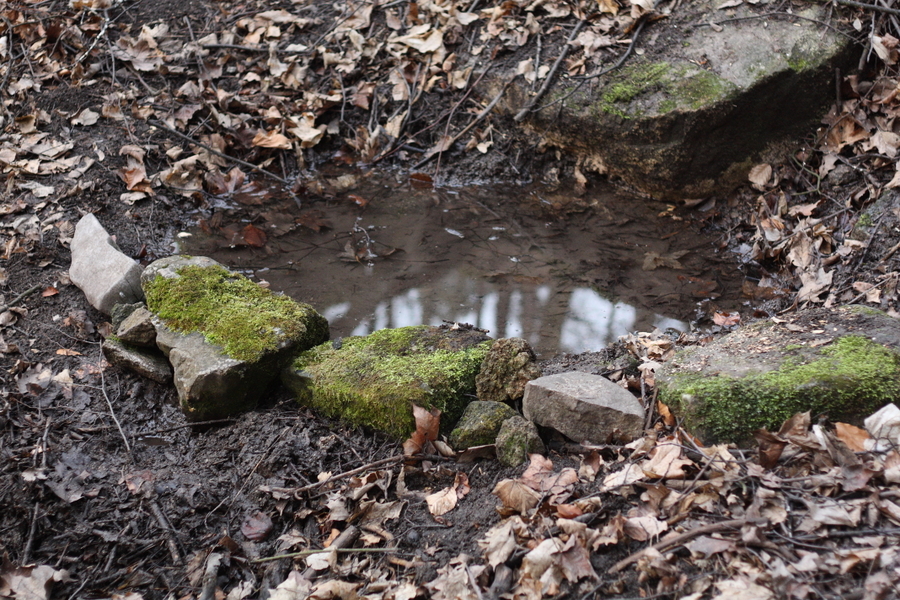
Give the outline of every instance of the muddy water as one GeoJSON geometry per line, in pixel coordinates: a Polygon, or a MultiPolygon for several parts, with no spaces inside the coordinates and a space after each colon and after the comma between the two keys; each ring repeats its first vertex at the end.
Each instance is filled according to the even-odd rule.
{"type": "Polygon", "coordinates": [[[546,188],[490,187],[436,190],[408,180],[344,175],[320,186],[300,203],[268,193],[214,199],[211,217],[181,240],[181,251],[208,255],[236,270],[269,283],[270,288],[314,305],[331,323],[332,338],[369,333],[377,329],[446,321],[465,322],[490,331],[493,337],[523,336],[543,356],[600,349],[628,332],[672,328],[686,331],[700,301],[711,298],[733,307],[740,285],[740,276],[728,258],[714,254],[714,240],[699,235],[688,222],[661,215],[667,205],[626,197],[611,189],[593,189],[581,196],[546,188]],[[249,223],[267,234],[265,244],[250,236],[257,248],[246,246],[238,232],[249,223]]]}

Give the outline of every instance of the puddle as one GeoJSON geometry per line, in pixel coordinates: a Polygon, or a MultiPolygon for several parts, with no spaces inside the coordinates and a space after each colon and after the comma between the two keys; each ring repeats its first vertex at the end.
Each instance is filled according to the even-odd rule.
{"type": "Polygon", "coordinates": [[[312,305],[330,321],[332,338],[369,333],[377,329],[449,321],[464,322],[489,331],[492,337],[523,336],[544,359],[561,352],[597,351],[627,332],[672,328],[685,331],[701,300],[716,296],[723,307],[736,306],[742,278],[733,262],[713,252],[713,240],[698,234],[690,223],[657,215],[668,208],[663,204],[623,196],[612,188],[589,190],[582,198],[545,188],[485,187],[466,189],[421,189],[404,180],[344,175],[335,179],[330,200],[305,198],[300,209],[294,200],[272,200],[270,192],[214,199],[212,216],[180,241],[179,251],[208,255],[233,269],[269,283],[270,288],[312,305]],[[237,239],[244,247],[229,247],[237,239]],[[257,231],[266,232],[264,245],[257,231]]]}

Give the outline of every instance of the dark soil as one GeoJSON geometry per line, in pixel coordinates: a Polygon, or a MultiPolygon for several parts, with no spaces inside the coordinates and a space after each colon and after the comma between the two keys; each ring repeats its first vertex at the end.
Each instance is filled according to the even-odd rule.
{"type": "MultiPolygon", "coordinates": [[[[101,120],[91,127],[70,126],[69,118],[83,108],[99,108],[108,94],[125,89],[139,95],[149,88],[175,90],[188,78],[178,73],[138,73],[113,60],[104,40],[95,51],[103,70],[97,84],[82,88],[68,75],[45,79],[39,89],[17,97],[3,96],[8,128],[14,119],[40,113],[42,131],[75,144],[71,153],[92,156],[97,162],[77,184],[56,173],[40,179],[68,193],[43,198],[19,189],[2,195],[2,257],[0,355],[0,549],[5,563],[66,568],[71,579],[55,585],[53,598],[98,598],[133,592],[149,599],[200,597],[204,589],[231,590],[238,581],[249,581],[254,590],[245,597],[265,597],[302,558],[252,562],[302,547],[321,548],[333,533],[359,518],[357,501],[347,504],[351,515],[335,521],[328,503],[348,495],[351,478],[295,494],[272,491],[310,486],[326,473],[334,475],[403,454],[398,442],[310,414],[279,391],[256,411],[209,425],[189,425],[179,410],[175,390],[109,366],[99,351],[102,335],[108,333],[108,318],[91,308],[67,276],[71,230],[81,216],[93,212],[113,236],[124,253],[145,263],[172,253],[175,233],[197,223],[197,210],[210,200],[205,194],[183,197],[163,188],[153,197],[130,204],[119,199],[126,189],[117,171],[127,163],[118,151],[125,142],[145,147],[148,174],[167,167],[164,148],[175,139],[141,119],[101,120]],[[272,530],[254,542],[246,535],[248,518],[260,511],[273,521],[272,530]],[[228,557],[211,589],[202,576],[210,554],[217,552],[228,557]]],[[[369,500],[406,502],[400,518],[385,520],[374,535],[393,552],[360,559],[359,574],[376,568],[393,573],[411,573],[424,584],[458,554],[480,555],[476,540],[500,518],[491,492],[496,482],[523,470],[502,468],[496,461],[482,460],[466,464],[446,460],[405,470],[406,493],[397,494],[398,461],[371,470],[392,483],[369,493],[369,500]],[[423,497],[452,483],[456,472],[466,472],[472,491],[455,511],[438,520],[429,515],[423,497]]],[[[103,17],[111,19],[110,44],[123,35],[138,36],[142,25],[165,22],[184,40],[226,28],[242,15],[294,5],[276,1],[263,7],[205,0],[135,2],[75,15],[56,1],[49,12],[34,12],[36,5],[6,4],[6,27],[21,13],[23,21],[99,27],[103,17]]],[[[561,164],[564,174],[572,163],[537,151],[536,143],[498,122],[496,149],[486,157],[450,153],[443,160],[444,176],[451,181],[537,179],[561,164]]],[[[232,153],[254,163],[272,157],[269,169],[291,178],[340,155],[341,148],[315,148],[301,166],[287,153],[268,153],[233,140],[232,153]]],[[[605,374],[618,354],[612,352],[559,358],[547,363],[547,373],[578,369],[605,374]]],[[[13,40],[11,82],[28,72],[26,23],[3,33],[13,40]]],[[[654,592],[627,578],[601,582],[594,591],[624,598],[654,592]]],[[[53,50],[68,69],[92,41],[73,34],[53,50]]],[[[427,124],[460,98],[435,93],[416,120],[427,124]]],[[[597,572],[640,547],[632,543],[595,556],[597,572]]],[[[558,31],[545,37],[543,52],[554,54],[566,32],[558,31]]],[[[367,114],[347,111],[348,131],[365,122],[367,114]]],[[[329,26],[326,22],[297,40],[310,44],[329,26]]],[[[553,453],[554,463],[577,466],[575,457],[553,453]]],[[[410,166],[418,156],[403,157],[399,152],[395,164],[410,166]]],[[[615,513],[622,498],[613,497],[608,512],[615,513]]],[[[220,89],[239,86],[238,82],[219,81],[220,89]]],[[[436,138],[423,137],[415,142],[426,146],[436,138]]],[[[515,60],[503,49],[499,59],[515,60]]],[[[314,6],[309,15],[325,15],[314,6]]]]}

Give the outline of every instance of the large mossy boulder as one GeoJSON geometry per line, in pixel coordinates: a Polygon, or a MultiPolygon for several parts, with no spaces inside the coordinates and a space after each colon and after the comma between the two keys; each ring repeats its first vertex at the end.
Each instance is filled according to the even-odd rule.
{"type": "MultiPolygon", "coordinates": [[[[609,68],[614,60],[602,51],[573,50],[573,58],[586,57],[586,78],[560,76],[537,105],[543,109],[529,113],[523,124],[545,143],[580,156],[584,167],[620,178],[646,192],[663,199],[698,198],[726,190],[746,180],[746,174],[767,146],[806,133],[834,101],[834,71],[854,66],[859,50],[850,36],[820,23],[828,20],[829,7],[808,3],[795,9],[797,14],[760,15],[758,8],[745,4],[725,11],[718,8],[725,0],[703,0],[682,4],[665,19],[646,24],[637,44],[642,56],[633,55],[619,68],[609,68]]],[[[518,116],[534,94],[534,85],[519,77],[512,83],[499,106],[509,114],[518,116]]],[[[495,70],[488,78],[486,96],[491,97],[508,83],[512,73],[495,70]]],[[[572,45],[604,37],[597,24],[588,24],[572,45]]]]}
{"type": "Polygon", "coordinates": [[[876,310],[855,307],[836,309],[817,309],[792,315],[787,319],[761,321],[741,329],[705,346],[683,349],[656,374],[660,399],[674,409],[688,430],[709,442],[747,443],[755,430],[763,427],[774,430],[795,413],[811,411],[814,420],[819,417],[861,425],[863,419],[885,404],[900,399],[900,321],[876,310]]]}
{"type": "Polygon", "coordinates": [[[182,409],[190,421],[216,419],[254,408],[259,400],[277,380],[279,373],[297,353],[326,341],[329,336],[328,322],[311,307],[270,291],[206,257],[172,256],[152,262],[144,271],[141,280],[156,331],[156,344],[168,358],[174,370],[174,380],[182,409]]]}
{"type": "Polygon", "coordinates": [[[441,423],[445,430],[452,426],[475,396],[475,379],[492,341],[477,330],[424,326],[380,330],[369,335],[344,338],[339,342],[326,343],[300,354],[292,364],[283,371],[282,380],[294,393],[299,402],[324,414],[344,420],[352,424],[379,430],[397,438],[404,438],[414,431],[413,405],[442,411],[441,423]]]}

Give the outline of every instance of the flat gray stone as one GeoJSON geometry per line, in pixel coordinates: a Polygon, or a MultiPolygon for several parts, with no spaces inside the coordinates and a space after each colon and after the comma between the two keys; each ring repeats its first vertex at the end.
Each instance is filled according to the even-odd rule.
{"type": "Polygon", "coordinates": [[[82,290],[89,303],[100,312],[109,315],[114,305],[120,303],[132,303],[142,300],[144,296],[140,285],[141,267],[138,263],[121,252],[107,232],[93,214],[86,214],[78,223],[70,246],[72,259],[69,274],[71,281],[82,290]]]}
{"type": "Polygon", "coordinates": [[[132,312],[129,316],[124,319],[116,330],[116,336],[123,342],[137,346],[156,347],[156,331],[152,321],[152,313],[144,307],[139,307],[132,312]]]}
{"type": "Polygon", "coordinates": [[[132,371],[142,376],[166,385],[173,380],[173,371],[171,366],[164,356],[158,351],[128,345],[112,338],[107,338],[102,345],[102,350],[108,361],[112,364],[132,371]]]}
{"type": "Polygon", "coordinates": [[[639,400],[630,393],[602,376],[575,371],[542,377],[531,381],[526,385],[523,403],[523,415],[539,426],[552,428],[578,443],[605,444],[612,438],[637,437],[642,434],[645,415],[639,400]]]}

